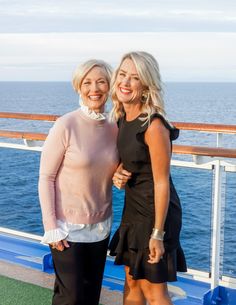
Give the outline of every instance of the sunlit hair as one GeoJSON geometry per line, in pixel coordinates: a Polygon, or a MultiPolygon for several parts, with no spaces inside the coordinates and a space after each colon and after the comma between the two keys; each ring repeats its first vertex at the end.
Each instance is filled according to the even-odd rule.
{"type": "Polygon", "coordinates": [[[164,103],[160,76],[159,67],[157,62],[155,58],[149,53],[140,51],[126,53],[122,58],[120,63],[118,67],[115,71],[112,77],[111,82],[111,95],[113,102],[113,108],[111,112],[111,119],[117,121],[120,117],[124,116],[124,109],[122,103],[118,99],[116,93],[116,83],[120,68],[124,60],[128,59],[132,60],[136,68],[139,77],[141,82],[145,89],[143,92],[141,102],[141,113],[145,114],[144,119],[145,123],[149,121],[152,114],[157,112],[165,117],[164,103]]]}
{"type": "Polygon", "coordinates": [[[110,88],[111,74],[112,76],[112,70],[111,66],[104,61],[102,60],[91,59],[79,65],[75,71],[73,76],[72,83],[74,90],[78,93],[80,93],[81,86],[84,79],[89,72],[95,67],[99,67],[103,69],[105,78],[107,79],[110,88]]]}

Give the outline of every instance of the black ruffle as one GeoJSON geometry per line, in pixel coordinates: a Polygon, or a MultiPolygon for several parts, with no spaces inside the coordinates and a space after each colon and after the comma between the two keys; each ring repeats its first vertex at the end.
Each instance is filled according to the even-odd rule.
{"type": "Polygon", "coordinates": [[[140,279],[146,279],[154,283],[160,283],[170,281],[176,281],[176,271],[186,272],[186,261],[180,244],[174,249],[168,251],[168,246],[166,249],[162,260],[156,264],[152,264],[148,263],[149,248],[148,247],[151,231],[150,226],[144,225],[141,223],[135,224],[122,224],[116,232],[111,240],[109,247],[110,253],[111,256],[115,256],[115,264],[120,265],[125,265],[130,267],[130,273],[135,280],[140,279]]]}
{"type": "Polygon", "coordinates": [[[145,132],[149,125],[153,120],[153,119],[157,118],[161,119],[161,120],[166,128],[170,131],[170,140],[172,141],[176,140],[179,136],[179,129],[178,129],[174,126],[171,125],[162,115],[158,113],[153,113],[150,118],[150,122],[149,123],[141,124],[140,129],[138,133],[142,133],[145,132]]]}

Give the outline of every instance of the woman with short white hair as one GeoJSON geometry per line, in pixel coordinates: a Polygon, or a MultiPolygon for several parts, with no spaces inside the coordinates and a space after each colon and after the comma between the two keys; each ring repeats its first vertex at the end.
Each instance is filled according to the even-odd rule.
{"type": "Polygon", "coordinates": [[[50,245],[56,277],[52,305],[98,305],[100,294],[103,274],[112,219],[112,177],[118,165],[118,156],[116,144],[117,130],[116,124],[108,122],[104,108],[109,94],[111,71],[110,65],[100,60],[89,60],[78,67],[74,75],[73,82],[74,89],[81,97],[81,107],[73,112],[68,113],[57,119],[44,144],[41,156],[39,184],[39,194],[45,233],[42,241],[50,245]]]}

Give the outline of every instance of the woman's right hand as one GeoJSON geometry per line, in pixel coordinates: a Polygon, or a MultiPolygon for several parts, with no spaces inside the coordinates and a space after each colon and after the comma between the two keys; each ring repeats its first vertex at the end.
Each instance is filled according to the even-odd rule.
{"type": "Polygon", "coordinates": [[[163,241],[150,238],[149,243],[149,258],[148,262],[152,264],[157,263],[162,259],[165,251],[163,241]]]}
{"type": "Polygon", "coordinates": [[[118,167],[112,179],[113,180],[113,184],[119,189],[120,189],[124,188],[126,184],[131,177],[132,173],[129,172],[123,168],[123,164],[121,163],[118,167]]]}
{"type": "Polygon", "coordinates": [[[52,249],[55,249],[59,251],[63,251],[65,248],[69,248],[70,247],[67,241],[68,240],[63,239],[65,240],[63,240],[56,242],[50,243],[50,247],[51,245],[52,249]]]}

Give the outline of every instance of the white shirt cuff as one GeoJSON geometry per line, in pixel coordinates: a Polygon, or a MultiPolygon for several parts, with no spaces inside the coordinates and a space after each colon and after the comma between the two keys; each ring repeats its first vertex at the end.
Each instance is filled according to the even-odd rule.
{"type": "Polygon", "coordinates": [[[49,244],[51,243],[60,241],[64,239],[68,236],[68,232],[61,230],[63,229],[58,228],[57,229],[51,230],[45,232],[43,237],[41,243],[45,244],[49,244]]]}

